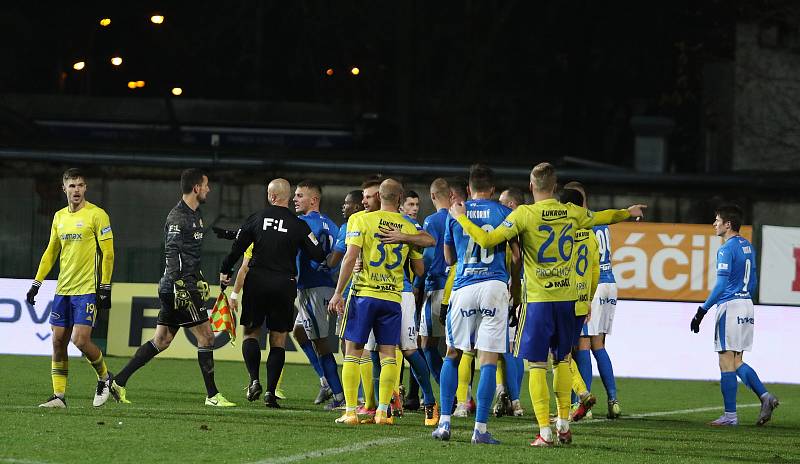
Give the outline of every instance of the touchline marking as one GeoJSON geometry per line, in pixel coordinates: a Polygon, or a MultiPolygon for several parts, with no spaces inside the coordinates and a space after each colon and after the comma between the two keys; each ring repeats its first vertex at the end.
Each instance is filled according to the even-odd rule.
{"type": "MultiPolygon", "coordinates": [[[[618,419],[611,419],[603,418],[584,420],[577,423],[570,423],[570,426],[577,425],[588,425],[619,420],[625,420],[664,416],[712,411],[721,409],[721,406],[714,406],[712,407],[705,407],[699,408],[664,411],[627,415],[623,415],[618,419]]],[[[750,403],[752,404],[737,405],[737,408],[743,408],[760,407],[761,403],[750,403]]],[[[499,431],[514,431],[519,430],[519,427],[503,427],[496,430],[499,431]]]]}
{"type": "Polygon", "coordinates": [[[38,461],[23,459],[10,458],[0,457],[0,463],[19,464],[50,464],[43,461],[38,461]]]}
{"type": "Polygon", "coordinates": [[[360,442],[344,447],[331,448],[313,451],[287,456],[273,458],[254,462],[249,464],[278,464],[295,462],[312,458],[316,458],[344,453],[361,450],[372,446],[383,445],[402,442],[408,440],[408,438],[386,438],[369,441],[360,442]]]}

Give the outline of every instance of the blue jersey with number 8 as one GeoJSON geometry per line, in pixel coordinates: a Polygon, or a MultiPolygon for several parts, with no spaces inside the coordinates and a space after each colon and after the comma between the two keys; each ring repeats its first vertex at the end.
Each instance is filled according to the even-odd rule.
{"type": "MultiPolygon", "coordinates": [[[[734,236],[729,239],[717,250],[717,279],[725,283],[721,293],[715,301],[706,301],[707,309],[714,304],[718,305],[734,299],[751,299],[756,286],[756,271],[755,252],[751,243],[742,236],[734,236]]],[[[712,294],[708,300],[714,299],[712,294]]]]}
{"type": "MultiPolygon", "coordinates": [[[[445,229],[444,243],[449,246],[454,247],[457,255],[457,263],[456,274],[453,286],[453,290],[483,281],[496,280],[508,282],[509,274],[506,268],[506,247],[505,243],[485,249],[480,247],[463,229],[455,219],[449,216],[445,229]]],[[[484,230],[490,232],[502,223],[512,210],[494,201],[482,200],[469,200],[465,202],[466,212],[467,217],[484,230]]]]}

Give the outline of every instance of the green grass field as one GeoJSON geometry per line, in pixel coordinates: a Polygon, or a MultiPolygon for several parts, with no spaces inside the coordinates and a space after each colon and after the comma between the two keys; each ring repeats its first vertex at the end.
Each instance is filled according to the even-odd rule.
{"type": "MultiPolygon", "coordinates": [[[[501,462],[506,464],[531,461],[562,462],[800,462],[800,385],[767,385],[782,401],[767,427],[754,427],[758,412],[755,395],[739,386],[740,427],[715,429],[704,424],[722,413],[718,382],[618,379],[618,386],[624,417],[614,421],[595,419],[574,424],[574,445],[535,450],[527,445],[535,435],[527,389],[523,387],[523,401],[527,417],[490,419],[489,428],[502,443],[498,446],[476,446],[469,443],[474,419],[454,419],[453,440],[443,443],[432,439],[420,413],[408,413],[394,426],[339,427],[332,422],[338,415],[311,404],[319,385],[310,367],[288,364],[283,385],[291,397],[281,402],[283,410],[267,410],[261,401],[249,403],[243,398],[247,377],[242,362],[216,362],[216,379],[222,393],[240,405],[235,408],[215,409],[204,406],[204,388],[196,361],[156,359],[137,373],[128,383],[129,406],[110,401],[100,409],[91,406],[96,376],[83,359],[71,359],[67,410],[45,410],[36,407],[51,394],[48,357],[0,356],[0,388],[4,400],[0,410],[0,463],[126,463],[170,461],[194,463],[349,462],[501,462]]],[[[604,417],[605,394],[596,378],[598,401],[597,417],[604,417]]],[[[109,367],[115,372],[128,360],[109,357],[109,367]]]]}

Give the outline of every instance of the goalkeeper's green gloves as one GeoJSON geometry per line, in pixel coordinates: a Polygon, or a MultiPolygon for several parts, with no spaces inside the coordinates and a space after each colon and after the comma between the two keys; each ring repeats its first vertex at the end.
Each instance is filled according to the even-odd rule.
{"type": "Polygon", "coordinates": [[[188,311],[197,309],[184,280],[180,279],[174,282],[175,307],[177,310],[188,311]]]}

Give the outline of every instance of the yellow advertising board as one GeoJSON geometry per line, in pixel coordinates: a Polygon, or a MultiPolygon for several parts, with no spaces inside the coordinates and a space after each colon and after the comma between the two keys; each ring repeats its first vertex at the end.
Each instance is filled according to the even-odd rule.
{"type": "MultiPolygon", "coordinates": [[[[158,298],[158,284],[126,283],[113,283],[112,308],[109,314],[107,354],[115,356],[128,357],[132,356],[140,345],[153,337],[160,305],[158,298]]],[[[167,350],[158,355],[163,358],[189,358],[193,359],[197,357],[196,340],[189,330],[181,329],[167,350]]],[[[234,347],[226,333],[217,333],[214,356],[215,360],[242,360],[241,349],[241,342],[245,329],[240,325],[237,329],[237,339],[234,347]]],[[[305,354],[297,349],[293,339],[287,338],[286,361],[294,363],[308,363],[305,354]]],[[[210,311],[220,287],[211,286],[211,293],[214,297],[206,301],[206,306],[210,311]]],[[[268,352],[265,332],[259,341],[262,349],[262,358],[265,359],[268,352]]]]}
{"type": "MultiPolygon", "coordinates": [[[[617,284],[619,299],[684,301],[704,301],[716,282],[716,255],[723,239],[715,235],[712,225],[626,222],[610,226],[612,249],[612,268],[617,284]]],[[[752,226],[742,226],[740,234],[752,241],[752,226]]]]}

